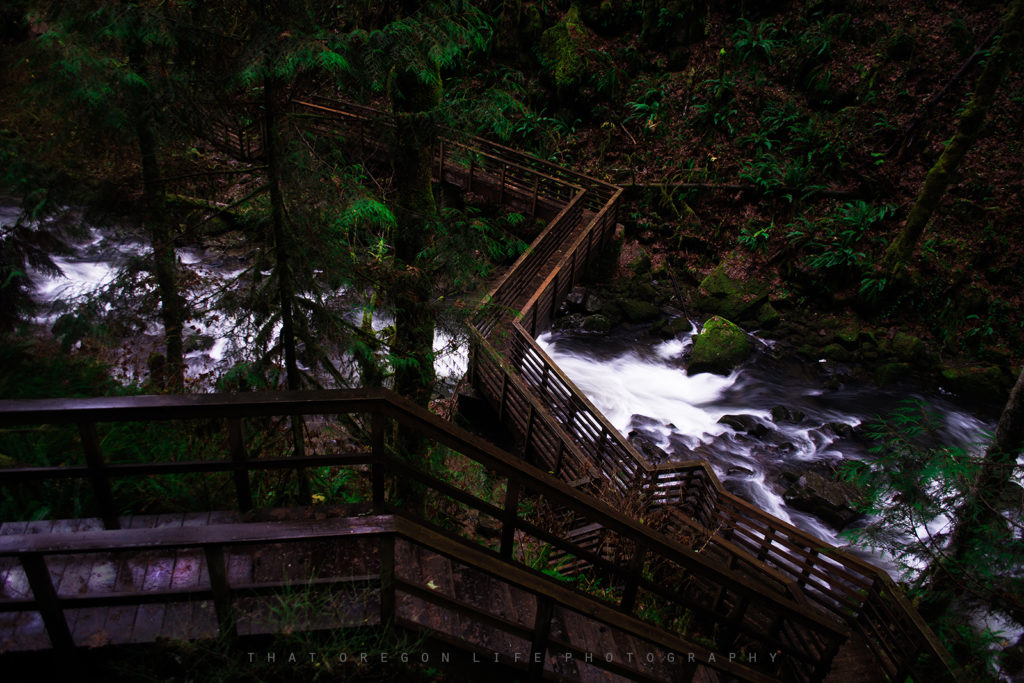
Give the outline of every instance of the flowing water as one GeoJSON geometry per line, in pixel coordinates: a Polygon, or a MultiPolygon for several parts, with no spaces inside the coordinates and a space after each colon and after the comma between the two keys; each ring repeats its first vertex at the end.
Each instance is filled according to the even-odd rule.
{"type": "Polygon", "coordinates": [[[726,488],[766,511],[839,546],[845,543],[837,534],[837,524],[787,505],[782,494],[794,476],[809,469],[830,473],[842,460],[867,457],[867,444],[856,429],[877,416],[886,414],[908,398],[923,399],[944,416],[943,443],[971,447],[993,426],[944,396],[924,395],[910,386],[895,386],[885,389],[846,382],[837,389],[826,388],[836,367],[829,363],[810,363],[774,354],[770,341],[758,340],[755,357],[727,376],[704,373],[689,376],[686,372],[686,356],[692,341],[692,331],[667,342],[625,332],[600,337],[547,332],[538,339],[539,344],[621,433],[657,447],[646,451],[670,460],[707,459],[726,488]]]}
{"type": "MultiPolygon", "coordinates": [[[[140,234],[87,225],[83,235],[69,241],[70,253],[52,257],[62,274],[50,275],[29,268],[39,309],[35,322],[47,329],[51,328],[61,314],[75,304],[91,299],[100,301],[99,310],[103,313],[115,312],[120,316],[133,319],[135,330],[109,357],[117,376],[124,381],[143,382],[148,376],[146,362],[150,354],[163,349],[163,327],[158,314],[154,286],[140,286],[131,300],[124,296],[97,297],[102,290],[111,286],[122,270],[134,260],[147,258],[152,251],[140,234]]],[[[218,300],[226,291],[242,288],[239,278],[250,265],[243,257],[227,255],[220,248],[193,247],[177,248],[178,259],[187,275],[181,283],[193,317],[186,322],[186,376],[193,390],[212,390],[217,379],[239,361],[250,360],[255,332],[251,321],[236,319],[218,307],[218,300]]],[[[442,386],[450,389],[465,373],[468,362],[468,347],[455,335],[440,330],[434,335],[435,371],[442,386]]],[[[345,375],[356,380],[354,359],[343,354],[332,359],[345,375]]],[[[0,223],[13,224],[20,212],[16,207],[0,204],[0,223]]],[[[394,322],[385,313],[374,313],[373,326],[378,331],[394,322]]],[[[355,307],[345,315],[356,325],[360,323],[361,311],[355,307]]],[[[339,299],[345,295],[345,289],[334,292],[339,299]]],[[[280,335],[279,322],[272,335],[280,335]]]]}

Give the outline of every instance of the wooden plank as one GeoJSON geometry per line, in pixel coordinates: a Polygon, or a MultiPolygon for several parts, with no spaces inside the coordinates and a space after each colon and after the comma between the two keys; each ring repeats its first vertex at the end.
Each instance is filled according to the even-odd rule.
{"type": "MultiPolygon", "coordinates": [[[[139,590],[143,592],[161,591],[170,588],[173,577],[176,558],[173,551],[164,550],[156,552],[148,552],[140,554],[141,562],[135,566],[135,578],[139,579],[139,571],[145,562],[139,590]]],[[[166,608],[165,604],[147,604],[138,606],[131,638],[134,642],[143,643],[155,641],[161,634],[166,608]]],[[[135,518],[141,523],[150,524],[152,529],[180,529],[183,522],[183,514],[162,514],[154,517],[149,515],[144,519],[135,518]]]]}

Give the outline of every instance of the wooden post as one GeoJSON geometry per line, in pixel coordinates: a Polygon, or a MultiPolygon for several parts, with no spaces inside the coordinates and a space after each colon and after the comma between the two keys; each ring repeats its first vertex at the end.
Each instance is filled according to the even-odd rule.
{"type": "Polygon", "coordinates": [[[528,666],[529,678],[533,680],[540,680],[544,671],[545,655],[553,614],[553,605],[550,599],[537,595],[537,609],[531,646],[530,658],[528,666]]]}
{"type": "Polygon", "coordinates": [[[555,319],[557,311],[557,306],[559,299],[559,277],[560,271],[556,270],[553,281],[552,296],[550,310],[550,316],[549,320],[552,321],[555,319]]]}
{"type": "Polygon", "coordinates": [[[60,651],[67,651],[74,647],[73,639],[43,555],[39,553],[26,553],[21,555],[20,559],[32,592],[36,606],[42,618],[53,648],[60,651]]]}
{"type": "Polygon", "coordinates": [[[395,553],[396,535],[388,532],[380,537],[379,553],[380,563],[380,585],[381,605],[380,620],[382,625],[389,625],[393,623],[396,615],[395,564],[395,553]]]}
{"type": "Polygon", "coordinates": [[[502,558],[508,560],[512,559],[516,525],[515,523],[518,517],[518,506],[521,489],[519,482],[508,479],[502,524],[500,553],[502,558]]]}
{"type": "Polygon", "coordinates": [[[105,529],[119,529],[120,525],[113,498],[109,480],[106,474],[95,423],[79,423],[79,432],[83,447],[89,472],[89,476],[105,529]]]}
{"type": "Polygon", "coordinates": [[[386,501],[386,492],[385,467],[383,461],[386,455],[385,448],[385,419],[382,413],[375,412],[372,417],[371,433],[373,462],[371,466],[372,478],[372,492],[374,509],[379,512],[383,511],[386,501]]]}
{"type": "Polygon", "coordinates": [[[234,639],[237,635],[236,625],[233,616],[231,601],[230,588],[225,567],[223,546],[214,544],[203,547],[206,559],[211,588],[214,596],[214,604],[221,635],[227,638],[234,639]]]}
{"type": "Polygon", "coordinates": [[[535,178],[531,205],[530,216],[531,223],[535,220],[536,216],[536,210],[538,198],[539,188],[539,176],[535,175],[535,178]]]}
{"type": "Polygon", "coordinates": [[[554,473],[556,477],[560,476],[564,458],[565,446],[563,441],[559,440],[558,445],[558,450],[554,469],[554,473]]]}
{"type": "Polygon", "coordinates": [[[647,551],[646,548],[638,547],[630,561],[627,569],[628,573],[627,580],[619,606],[621,610],[627,613],[632,613],[635,605],[639,582],[639,577],[642,570],[644,557],[647,551]]]}
{"type": "Polygon", "coordinates": [[[531,401],[530,405],[523,445],[521,453],[521,457],[525,459],[528,452],[534,426],[535,416],[535,406],[531,401]]]}
{"type": "Polygon", "coordinates": [[[507,392],[509,377],[507,371],[503,371],[502,378],[502,385],[498,410],[498,420],[499,424],[502,423],[505,412],[505,405],[507,397],[507,392]]]}
{"type": "Polygon", "coordinates": [[[439,173],[438,180],[443,183],[444,179],[445,147],[445,142],[442,137],[439,141],[439,165],[438,163],[439,173]]]}
{"type": "Polygon", "coordinates": [[[499,206],[504,205],[505,189],[507,168],[507,164],[503,162],[502,164],[500,177],[499,196],[499,206]]]}
{"type": "Polygon", "coordinates": [[[230,454],[234,465],[233,474],[239,508],[240,512],[247,512],[253,508],[253,503],[247,461],[240,418],[230,418],[228,424],[230,454]]]}

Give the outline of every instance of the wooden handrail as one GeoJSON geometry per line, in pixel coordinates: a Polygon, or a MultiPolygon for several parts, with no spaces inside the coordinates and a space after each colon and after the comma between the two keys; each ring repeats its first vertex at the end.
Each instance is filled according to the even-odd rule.
{"type": "MultiPolygon", "coordinates": [[[[264,468],[328,466],[366,466],[391,478],[414,479],[445,496],[486,514],[502,517],[507,536],[520,546],[528,537],[555,543],[559,548],[617,576],[657,597],[662,604],[692,610],[710,625],[720,624],[722,634],[734,633],[746,642],[760,642],[767,649],[780,651],[788,666],[808,673],[828,668],[823,656],[845,638],[845,629],[829,618],[790,598],[781,579],[779,590],[766,592],[762,581],[753,582],[741,571],[730,569],[581,493],[534,467],[397,396],[380,388],[339,392],[314,392],[123,397],[48,401],[0,401],[0,425],[94,423],[153,420],[232,420],[253,416],[362,414],[369,423],[376,423],[375,415],[396,422],[481,464],[496,477],[502,477],[536,499],[573,510],[576,515],[602,527],[611,536],[645,549],[643,566],[608,560],[558,537],[555,531],[523,516],[517,506],[503,510],[448,482],[443,482],[380,449],[306,457],[300,462],[290,458],[236,461],[229,456],[215,461],[126,464],[93,463],[85,467],[0,469],[0,485],[32,478],[62,478],[73,475],[109,482],[113,478],[188,472],[223,471],[241,467],[247,474],[264,468]],[[643,572],[671,566],[679,568],[697,590],[689,594],[672,586],[663,586],[643,572]],[[762,632],[755,622],[743,618],[744,605],[757,605],[759,618],[772,614],[775,623],[788,624],[785,636],[782,631],[762,632]],[[709,600],[714,595],[727,596],[724,602],[709,600]]],[[[496,561],[507,563],[512,557],[435,528],[463,546],[494,555],[496,561]]],[[[393,506],[389,498],[378,502],[379,508],[407,517],[414,513],[406,508],[393,506]]],[[[0,543],[0,556],[9,549],[0,543]]],[[[87,547],[89,535],[80,542],[87,547]]],[[[627,615],[635,606],[626,606],[627,615]]]]}
{"type": "MultiPolygon", "coordinates": [[[[718,572],[740,565],[767,585],[780,580],[790,595],[805,594],[815,605],[860,631],[882,668],[891,677],[911,669],[921,654],[933,656],[952,674],[956,668],[938,640],[883,571],[833,547],[726,492],[707,463],[675,463],[652,466],[619,434],[537,345],[533,337],[548,325],[559,300],[579,281],[598,251],[597,246],[609,239],[615,228],[621,188],[480,138],[459,139],[454,135],[441,142],[434,155],[439,179],[465,176],[465,189],[475,188],[474,177],[497,185],[497,202],[511,202],[532,192],[532,210],[542,198],[555,218],[488,296],[475,319],[470,373],[477,388],[494,404],[501,420],[523,438],[523,451],[567,481],[580,482],[599,472],[617,502],[640,491],[651,500],[644,517],[663,507],[669,512],[669,528],[684,534],[701,534],[703,551],[721,563],[718,572]],[[913,641],[894,644],[879,641],[888,626],[898,626],[913,641]],[[460,149],[471,160],[466,170],[453,161],[450,149],[460,149]],[[573,240],[565,239],[582,219],[581,210],[594,212],[573,240]],[[556,248],[564,250],[558,262],[547,263],[556,248]],[[487,164],[498,171],[487,174],[487,164]]],[[[324,114],[354,130],[360,145],[373,144],[390,123],[389,115],[363,106],[323,99],[320,104],[299,101],[295,106],[324,114]]],[[[142,419],[160,419],[157,405],[132,409],[142,419]]],[[[305,409],[289,403],[283,414],[294,414],[305,409]]],[[[275,414],[269,403],[257,408],[265,415],[275,414]]],[[[225,405],[219,407],[225,417],[233,416],[225,405]]]]}

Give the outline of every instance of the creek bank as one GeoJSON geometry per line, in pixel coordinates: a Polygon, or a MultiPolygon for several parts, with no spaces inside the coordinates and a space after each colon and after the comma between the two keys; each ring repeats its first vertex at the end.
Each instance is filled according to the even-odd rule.
{"type": "MultiPolygon", "coordinates": [[[[766,282],[758,279],[757,271],[744,255],[733,252],[703,276],[674,266],[670,257],[656,264],[642,251],[629,263],[620,260],[618,277],[607,283],[576,287],[565,300],[553,329],[570,334],[605,335],[621,326],[668,340],[690,331],[696,323],[717,316],[767,341],[774,356],[792,356],[818,365],[828,377],[826,385],[834,390],[849,382],[870,383],[884,389],[920,386],[932,391],[947,393],[976,405],[989,416],[998,415],[1019,372],[1012,367],[1008,356],[988,363],[962,357],[951,357],[932,340],[914,331],[876,325],[847,310],[813,310],[799,304],[780,281],[766,282]]],[[[719,371],[727,372],[743,359],[738,359],[729,367],[719,364],[719,371]]]]}

